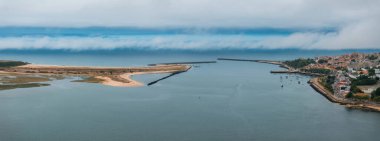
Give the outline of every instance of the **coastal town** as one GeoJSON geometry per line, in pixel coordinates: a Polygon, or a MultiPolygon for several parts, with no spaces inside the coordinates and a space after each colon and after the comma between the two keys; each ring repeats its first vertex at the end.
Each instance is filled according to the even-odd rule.
{"type": "Polygon", "coordinates": [[[336,56],[323,56],[312,58],[301,58],[289,61],[282,62],[281,66],[289,69],[284,72],[307,74],[317,76],[319,76],[310,80],[311,86],[328,98],[329,100],[346,105],[350,107],[361,108],[380,111],[380,85],[379,81],[380,75],[380,53],[365,54],[363,53],[351,53],[353,54],[348,54],[336,56]]]}

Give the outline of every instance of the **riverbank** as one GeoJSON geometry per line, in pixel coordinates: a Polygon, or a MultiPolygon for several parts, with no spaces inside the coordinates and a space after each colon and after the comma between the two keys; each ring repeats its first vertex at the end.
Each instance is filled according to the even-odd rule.
{"type": "Polygon", "coordinates": [[[368,110],[373,111],[380,112],[380,106],[372,104],[362,102],[358,102],[350,101],[349,100],[336,97],[333,93],[327,90],[320,82],[320,77],[318,77],[310,79],[309,83],[311,87],[315,89],[318,92],[325,97],[330,101],[334,103],[337,103],[345,106],[348,108],[360,109],[364,110],[368,110]]]}
{"type": "Polygon", "coordinates": [[[320,74],[312,73],[300,71],[293,68],[287,65],[280,61],[259,60],[258,60],[252,60],[250,61],[261,63],[271,64],[278,65],[283,68],[287,69],[288,70],[275,71],[271,71],[271,73],[292,73],[306,75],[312,76],[316,76],[315,78],[311,78],[308,83],[309,83],[312,88],[325,97],[330,101],[334,103],[337,103],[345,106],[348,108],[360,109],[365,110],[380,112],[380,106],[376,104],[372,104],[363,102],[353,101],[347,99],[341,98],[334,96],[334,94],[325,88],[320,82],[320,77],[326,75],[320,74]]]}

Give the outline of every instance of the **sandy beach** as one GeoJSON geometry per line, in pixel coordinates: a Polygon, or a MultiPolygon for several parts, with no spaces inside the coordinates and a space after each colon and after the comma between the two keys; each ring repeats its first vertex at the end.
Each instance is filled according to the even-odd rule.
{"type": "Polygon", "coordinates": [[[169,73],[171,73],[178,72],[173,70],[174,71],[159,71],[143,72],[127,73],[119,75],[120,78],[125,79],[125,82],[120,81],[116,81],[109,77],[105,76],[96,76],[96,78],[104,80],[101,83],[105,85],[107,85],[117,87],[140,87],[145,85],[143,83],[132,79],[131,77],[134,75],[151,74],[169,73]]]}

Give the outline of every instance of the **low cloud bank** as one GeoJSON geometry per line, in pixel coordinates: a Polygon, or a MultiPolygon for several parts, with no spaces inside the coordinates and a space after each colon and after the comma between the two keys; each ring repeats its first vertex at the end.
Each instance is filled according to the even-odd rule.
{"type": "Polygon", "coordinates": [[[129,35],[107,36],[32,36],[0,37],[0,50],[13,49],[60,49],[81,51],[86,50],[107,50],[127,48],[162,49],[179,49],[202,50],[225,49],[287,49],[291,48],[302,49],[324,49],[328,50],[347,49],[380,49],[380,28],[376,25],[379,25],[377,20],[372,20],[361,22],[345,26],[336,32],[298,32],[288,35],[277,35],[263,36],[257,35],[235,34],[230,35],[214,34],[196,35],[198,34],[186,34],[178,35],[174,34],[164,35],[129,35]]]}
{"type": "MultiPolygon", "coordinates": [[[[160,29],[167,27],[221,28],[260,28],[264,27],[278,29],[321,29],[332,28],[338,30],[334,32],[302,31],[286,35],[258,37],[247,35],[213,35],[203,36],[197,35],[139,36],[135,35],[127,36],[112,36],[102,35],[95,37],[35,36],[3,37],[9,35],[0,36],[0,49],[60,49],[79,50],[102,49],[131,48],[141,48],[160,49],[164,48],[175,49],[200,49],[204,50],[211,49],[236,48],[242,49],[247,48],[280,49],[288,48],[311,49],[380,49],[380,0],[285,0],[273,2],[258,0],[164,0],[157,1],[153,0],[70,0],[59,1],[39,0],[0,0],[0,27],[21,27],[25,26],[38,27],[91,27],[95,26],[104,27],[146,27],[160,29]]],[[[195,30],[190,33],[202,33],[202,30],[195,30]]]]}

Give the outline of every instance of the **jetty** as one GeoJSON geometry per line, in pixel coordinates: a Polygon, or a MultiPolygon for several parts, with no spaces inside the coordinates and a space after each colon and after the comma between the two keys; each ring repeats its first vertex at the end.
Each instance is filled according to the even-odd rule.
{"type": "Polygon", "coordinates": [[[245,59],[241,59],[229,58],[217,58],[217,60],[231,61],[245,61],[252,62],[256,60],[245,59]]]}
{"type": "Polygon", "coordinates": [[[191,62],[178,62],[164,63],[149,64],[148,65],[148,66],[152,66],[163,65],[170,65],[183,64],[181,65],[190,64],[200,64],[213,63],[217,63],[217,61],[193,61],[191,62]]]}
{"type": "Polygon", "coordinates": [[[314,73],[305,72],[296,70],[281,70],[277,71],[270,71],[270,73],[280,73],[295,74],[299,74],[313,76],[324,76],[324,74],[314,73]]]}
{"type": "Polygon", "coordinates": [[[280,61],[266,60],[250,59],[244,59],[228,58],[217,58],[217,60],[228,61],[240,61],[253,62],[264,63],[278,65],[285,65],[280,61]]]}
{"type": "Polygon", "coordinates": [[[146,85],[148,86],[158,83],[158,82],[166,79],[175,75],[179,75],[178,74],[186,72],[190,69],[191,69],[191,66],[185,70],[181,71],[174,72],[169,75],[156,80],[149,83],[146,85]]]}

